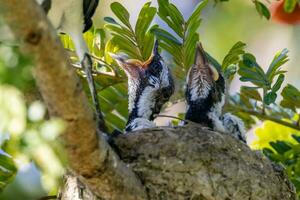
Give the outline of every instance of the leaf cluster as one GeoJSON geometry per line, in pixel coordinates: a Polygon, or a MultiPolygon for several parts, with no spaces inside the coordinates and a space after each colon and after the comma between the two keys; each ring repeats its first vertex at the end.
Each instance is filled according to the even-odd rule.
{"type": "Polygon", "coordinates": [[[129,55],[129,57],[138,59],[142,61],[146,60],[150,57],[153,45],[154,45],[154,36],[150,32],[152,22],[156,13],[156,8],[151,6],[151,2],[146,3],[142,8],[138,16],[138,18],[134,29],[130,23],[130,14],[123,5],[117,2],[111,3],[111,9],[114,14],[117,17],[118,21],[111,17],[105,17],[104,19],[107,23],[104,27],[111,31],[112,38],[107,42],[107,47],[114,47],[112,48],[107,48],[107,52],[116,52],[120,50],[124,52],[129,55]]]}
{"type": "Polygon", "coordinates": [[[256,99],[258,101],[262,101],[263,104],[269,105],[275,102],[277,98],[277,93],[281,87],[285,77],[284,74],[287,71],[283,71],[281,68],[288,60],[287,54],[289,50],[285,49],[276,54],[274,58],[270,64],[266,72],[262,68],[256,61],[255,57],[249,53],[244,54],[242,60],[239,64],[239,68],[238,72],[241,77],[239,78],[243,82],[248,82],[252,83],[255,87],[247,87],[248,93],[251,89],[253,94],[255,93],[256,99]],[[258,91],[262,88],[263,94],[262,98],[258,91]]]}
{"type": "MultiPolygon", "coordinates": [[[[246,82],[253,85],[241,86],[240,93],[230,97],[228,109],[233,112],[237,113],[246,123],[250,127],[256,122],[253,117],[255,117],[261,120],[270,120],[278,122],[284,121],[284,119],[289,119],[289,123],[285,122],[281,122],[285,125],[288,125],[296,129],[300,128],[295,124],[298,122],[291,120],[297,113],[297,99],[299,103],[299,91],[291,85],[288,85],[282,89],[282,84],[284,81],[286,71],[282,70],[283,65],[288,61],[288,50],[284,49],[276,54],[268,67],[266,71],[257,63],[255,56],[241,49],[236,51],[240,53],[233,62],[236,63],[238,69],[237,72],[239,74],[241,82],[246,82]],[[282,90],[281,95],[283,99],[279,105],[276,101],[278,98],[278,94],[281,89],[282,90]]],[[[226,66],[230,66],[228,63],[226,66]]]]}
{"type": "Polygon", "coordinates": [[[199,40],[199,35],[198,30],[200,26],[201,22],[201,17],[200,19],[201,12],[208,2],[208,0],[204,0],[197,5],[192,13],[188,19],[184,19],[183,15],[175,5],[169,2],[169,0],[158,0],[158,15],[166,24],[172,31],[168,31],[159,27],[155,27],[151,30],[155,35],[161,42],[160,43],[161,47],[169,53],[173,58],[175,66],[175,75],[180,79],[184,79],[185,74],[181,72],[186,70],[192,65],[194,60],[195,50],[196,45],[199,40]]]}
{"type": "Polygon", "coordinates": [[[296,135],[292,135],[292,137],[294,141],[292,142],[284,141],[280,141],[270,142],[270,146],[273,148],[264,148],[263,151],[266,156],[273,161],[280,164],[284,166],[286,172],[296,188],[298,196],[300,195],[300,175],[299,177],[300,171],[300,136],[296,135]]]}

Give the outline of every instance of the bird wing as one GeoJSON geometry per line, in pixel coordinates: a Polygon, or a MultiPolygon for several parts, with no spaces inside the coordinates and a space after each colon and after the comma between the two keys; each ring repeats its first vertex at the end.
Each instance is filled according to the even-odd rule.
{"type": "Polygon", "coordinates": [[[99,2],[99,0],[83,0],[83,6],[84,20],[85,26],[83,32],[85,32],[90,29],[93,23],[92,21],[92,17],[94,14],[99,2]]]}

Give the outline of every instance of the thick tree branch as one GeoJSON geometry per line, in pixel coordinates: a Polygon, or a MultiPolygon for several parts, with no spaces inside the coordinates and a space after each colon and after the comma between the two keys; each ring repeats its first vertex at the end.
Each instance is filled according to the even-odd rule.
{"type": "Polygon", "coordinates": [[[36,62],[37,66],[34,71],[37,84],[48,107],[51,116],[59,117],[65,120],[67,127],[63,137],[66,150],[71,168],[77,173],[82,176],[90,188],[98,195],[105,199],[120,199],[121,195],[124,199],[145,199],[145,193],[140,183],[133,172],[120,161],[118,157],[108,145],[101,135],[96,133],[96,126],[92,111],[83,90],[79,79],[72,68],[68,59],[67,55],[57,37],[55,32],[49,23],[41,9],[34,0],[0,0],[0,15],[11,29],[16,38],[20,40],[22,50],[32,56],[36,62]]]}

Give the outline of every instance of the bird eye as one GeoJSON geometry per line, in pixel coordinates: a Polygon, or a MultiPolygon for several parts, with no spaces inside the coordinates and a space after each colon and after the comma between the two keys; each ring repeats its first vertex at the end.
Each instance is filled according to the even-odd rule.
{"type": "Polygon", "coordinates": [[[170,97],[171,90],[167,88],[163,88],[161,91],[161,96],[164,100],[168,100],[170,97]]]}

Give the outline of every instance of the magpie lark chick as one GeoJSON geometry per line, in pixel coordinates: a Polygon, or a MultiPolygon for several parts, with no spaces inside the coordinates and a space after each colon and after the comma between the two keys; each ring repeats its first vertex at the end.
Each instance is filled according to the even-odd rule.
{"type": "Polygon", "coordinates": [[[125,72],[128,77],[129,114],[129,118],[126,127],[125,131],[128,132],[140,129],[155,127],[153,120],[154,119],[154,115],[159,113],[163,105],[167,102],[174,91],[174,84],[172,76],[169,68],[164,64],[160,55],[158,51],[158,43],[156,40],[153,50],[152,55],[147,61],[143,62],[133,59],[128,59],[128,56],[124,54],[110,54],[118,63],[125,72]]]}
{"type": "Polygon", "coordinates": [[[190,69],[187,76],[186,85],[186,99],[188,107],[187,108],[186,119],[194,122],[199,123],[216,131],[224,132],[228,133],[232,135],[246,144],[244,125],[242,120],[235,116],[229,113],[223,115],[222,111],[225,101],[225,87],[226,83],[221,73],[217,71],[215,67],[209,63],[208,59],[204,50],[200,42],[197,46],[194,65],[190,69]]]}
{"type": "Polygon", "coordinates": [[[82,34],[92,27],[92,18],[100,0],[36,0],[41,6],[47,14],[48,18],[54,27],[58,32],[65,33],[70,35],[73,41],[75,46],[76,52],[83,67],[85,71],[89,87],[96,110],[96,115],[97,123],[100,127],[104,127],[104,121],[100,110],[100,106],[97,97],[94,80],[92,74],[92,60],[89,54],[86,42],[85,42],[82,34]]]}

